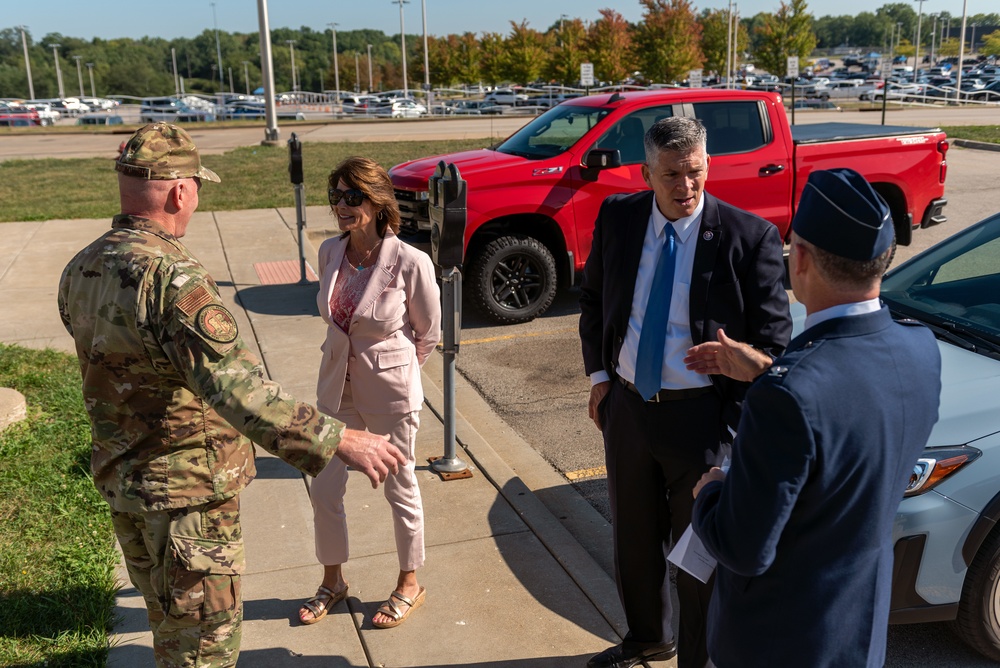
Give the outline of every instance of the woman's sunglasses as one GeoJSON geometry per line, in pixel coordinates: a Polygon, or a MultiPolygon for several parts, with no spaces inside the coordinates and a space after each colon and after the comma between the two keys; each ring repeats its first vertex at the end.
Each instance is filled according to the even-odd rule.
{"type": "Polygon", "coordinates": [[[337,206],[342,198],[349,207],[357,207],[362,204],[367,195],[361,191],[356,189],[349,189],[344,191],[334,188],[329,188],[328,193],[329,201],[331,206],[337,206]]]}

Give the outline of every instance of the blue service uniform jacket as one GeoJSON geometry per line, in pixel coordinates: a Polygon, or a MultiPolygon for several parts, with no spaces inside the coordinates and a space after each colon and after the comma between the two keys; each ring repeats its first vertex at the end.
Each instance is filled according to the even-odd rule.
{"type": "Polygon", "coordinates": [[[894,518],[910,475],[937,419],[940,390],[940,357],[934,337],[925,327],[895,323],[885,307],[877,312],[822,322],[792,340],[786,353],[748,389],[736,438],[731,468],[724,482],[706,484],[694,505],[692,525],[719,564],[709,615],[709,653],[717,667],[881,667],[884,663],[893,563],[891,536],[894,518]]]}

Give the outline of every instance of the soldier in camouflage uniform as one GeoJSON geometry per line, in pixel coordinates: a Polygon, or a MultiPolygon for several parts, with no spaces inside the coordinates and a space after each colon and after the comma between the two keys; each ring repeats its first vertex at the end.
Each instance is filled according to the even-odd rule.
{"type": "Polygon", "coordinates": [[[75,340],[83,381],[83,395],[92,426],[92,472],[97,487],[111,507],[112,519],[133,585],[144,595],[159,667],[233,666],[239,654],[241,617],[240,573],[245,569],[237,495],[256,475],[251,440],[309,475],[317,475],[334,455],[367,475],[375,486],[406,463],[399,451],[377,435],[346,429],[343,424],[286,395],[276,383],[265,380],[261,364],[242,342],[235,319],[222,302],[215,282],[180,241],[197,206],[201,182],[221,179],[202,165],[197,150],[186,131],[163,122],[141,127],[124,146],[116,163],[122,210],[109,231],[75,256],[65,269],[58,289],[61,320],[75,340]]]}

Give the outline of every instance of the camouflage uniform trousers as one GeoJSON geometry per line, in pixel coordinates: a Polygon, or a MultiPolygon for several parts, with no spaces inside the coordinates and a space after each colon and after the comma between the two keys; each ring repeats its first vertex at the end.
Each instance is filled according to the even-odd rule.
{"type": "Polygon", "coordinates": [[[241,639],[242,607],[240,574],[245,564],[237,496],[203,505],[160,511],[133,513],[112,512],[113,523],[131,580],[144,597],[153,634],[156,663],[159,668],[217,668],[237,665],[241,639]]]}

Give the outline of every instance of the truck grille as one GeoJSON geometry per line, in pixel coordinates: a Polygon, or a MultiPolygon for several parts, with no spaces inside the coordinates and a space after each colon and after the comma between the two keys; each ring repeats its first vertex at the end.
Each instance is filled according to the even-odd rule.
{"type": "Polygon", "coordinates": [[[420,230],[430,230],[430,224],[427,200],[420,200],[417,193],[413,191],[394,189],[394,193],[400,210],[402,231],[412,234],[420,230]]]}

